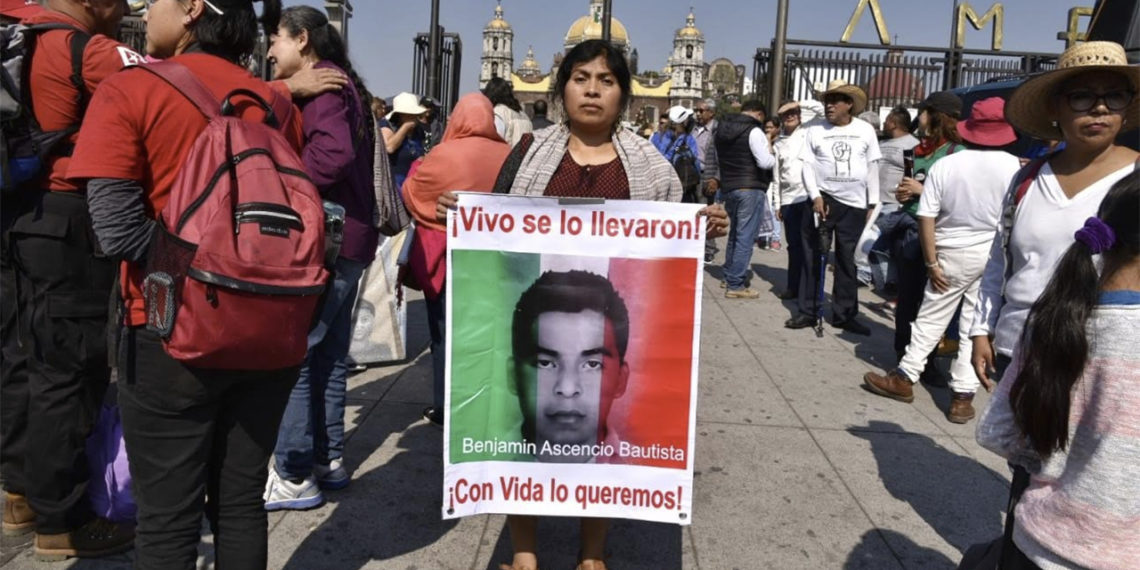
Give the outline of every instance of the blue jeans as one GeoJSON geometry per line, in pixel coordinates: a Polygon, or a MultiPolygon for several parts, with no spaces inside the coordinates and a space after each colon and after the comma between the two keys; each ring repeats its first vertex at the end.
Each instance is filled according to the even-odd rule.
{"type": "Polygon", "coordinates": [[[740,290],[749,287],[751,273],[750,262],[755,241],[764,212],[761,207],[766,198],[764,190],[754,189],[735,189],[723,193],[724,204],[730,219],[730,229],[727,241],[724,271],[724,276],[729,290],[740,290]]]}
{"type": "Polygon", "coordinates": [[[292,391],[282,420],[274,453],[277,472],[285,479],[301,479],[311,475],[314,463],[326,464],[343,456],[344,440],[344,421],[347,375],[346,361],[352,334],[352,312],[361,276],[366,268],[365,264],[341,257],[337,259],[334,276],[330,283],[318,323],[308,335],[308,351],[297,382],[292,391]]]}

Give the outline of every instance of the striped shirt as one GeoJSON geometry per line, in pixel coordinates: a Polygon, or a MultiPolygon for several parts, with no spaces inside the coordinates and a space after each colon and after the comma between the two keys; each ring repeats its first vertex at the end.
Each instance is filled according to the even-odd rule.
{"type": "MultiPolygon", "coordinates": [[[[1106,294],[1091,316],[1087,329],[1090,348],[1085,370],[1072,389],[1068,446],[1042,460],[1028,447],[1014,420],[1009,398],[1012,382],[1001,382],[977,426],[976,438],[982,446],[1026,467],[1032,472],[1031,482],[1015,510],[1014,543],[1042,569],[1085,567],[1103,569],[1134,569],[1140,567],[1140,336],[1134,333],[1140,326],[1140,306],[1133,295],[1106,294]]],[[[1004,377],[1017,379],[1018,357],[1004,377]]]]}

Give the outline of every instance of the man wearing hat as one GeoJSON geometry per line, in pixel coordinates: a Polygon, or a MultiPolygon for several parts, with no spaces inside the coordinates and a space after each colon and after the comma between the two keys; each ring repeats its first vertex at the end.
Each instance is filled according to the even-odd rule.
{"type": "Polygon", "coordinates": [[[787,238],[788,266],[786,289],[778,296],[786,301],[798,297],[804,262],[803,241],[800,236],[804,216],[810,214],[811,203],[803,183],[802,169],[803,163],[801,155],[804,144],[806,127],[802,126],[802,115],[800,102],[793,101],[782,104],[777,111],[781,127],[781,133],[772,146],[778,163],[774,173],[778,217],[782,221],[787,238]]]}
{"type": "MultiPolygon", "coordinates": [[[[927,360],[961,304],[960,330],[967,331],[974,317],[981,280],[1000,218],[1004,196],[1020,166],[1018,158],[1001,149],[1017,140],[1016,133],[1003,117],[1004,100],[998,96],[976,102],[968,120],[959,122],[955,128],[969,149],[948,156],[934,164],[928,172],[917,210],[922,254],[929,276],[920,309],[911,329],[910,342],[897,368],[884,375],[870,372],[864,376],[864,384],[872,392],[905,402],[913,401],[913,386],[926,366],[927,360]]],[[[976,416],[971,402],[980,383],[971,365],[972,343],[962,342],[951,371],[952,402],[946,417],[953,423],[964,423],[976,416]]]]}
{"type": "Polygon", "coordinates": [[[799,313],[784,324],[788,328],[796,329],[814,326],[819,309],[818,290],[822,287],[820,269],[823,241],[829,245],[834,234],[836,257],[832,325],[857,334],[870,335],[870,328],[856,321],[858,285],[854,253],[867,219],[869,209],[879,202],[878,161],[881,157],[874,127],[863,121],[853,119],[866,108],[867,97],[863,90],[842,80],[831,82],[823,96],[826,121],[806,127],[802,171],[805,189],[812,201],[813,216],[806,216],[802,228],[806,261],[799,292],[799,313]]]}

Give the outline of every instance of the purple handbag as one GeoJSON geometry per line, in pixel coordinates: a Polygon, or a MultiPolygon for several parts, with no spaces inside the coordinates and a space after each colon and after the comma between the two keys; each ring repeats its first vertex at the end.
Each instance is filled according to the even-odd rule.
{"type": "Polygon", "coordinates": [[[118,406],[114,404],[104,404],[86,446],[91,477],[88,484],[88,494],[92,508],[96,515],[118,523],[135,523],[137,508],[130,489],[131,479],[126,448],[123,438],[121,420],[118,406]]]}

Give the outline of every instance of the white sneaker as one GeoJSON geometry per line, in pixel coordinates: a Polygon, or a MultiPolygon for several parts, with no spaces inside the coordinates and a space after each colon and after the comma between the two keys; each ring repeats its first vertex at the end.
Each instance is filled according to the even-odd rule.
{"type": "Polygon", "coordinates": [[[320,506],[325,500],[318,486],[315,478],[311,476],[298,483],[294,483],[280,477],[275,469],[271,467],[264,495],[265,507],[266,511],[287,510],[306,510],[320,506]]]}
{"type": "Polygon", "coordinates": [[[343,489],[349,484],[351,479],[344,467],[341,459],[334,459],[328,465],[314,464],[314,476],[320,489],[335,490],[343,489]]]}

